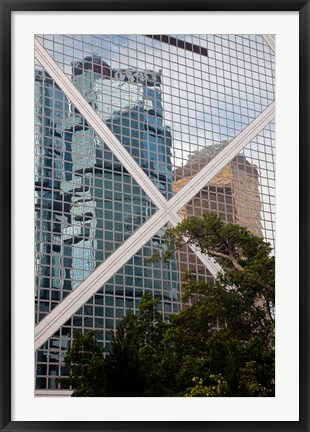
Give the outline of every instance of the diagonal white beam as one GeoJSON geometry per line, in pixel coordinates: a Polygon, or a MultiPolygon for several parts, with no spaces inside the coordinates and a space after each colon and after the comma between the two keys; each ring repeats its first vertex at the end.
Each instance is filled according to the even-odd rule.
{"type": "MultiPolygon", "coordinates": [[[[221,270],[221,268],[215,261],[215,260],[202,253],[196,249],[195,248],[195,247],[189,244],[190,249],[193,251],[200,260],[207,268],[214,277],[216,277],[217,273],[221,270]]],[[[182,220],[178,213],[169,213],[169,220],[172,225],[175,226],[179,223],[183,221],[182,220]]],[[[187,238],[183,237],[185,242],[187,242],[187,238]]]]}
{"type": "MultiPolygon", "coordinates": [[[[113,275],[148,241],[155,235],[157,231],[169,221],[175,226],[180,220],[178,211],[200,191],[213,176],[217,174],[220,170],[274,118],[275,109],[274,102],[249,125],[218,155],[168,202],[112,133],[97,115],[57,65],[40,44],[36,42],[36,55],[38,59],[47,70],[71,101],[80,111],[123,164],[137,182],[145,191],[159,208],[158,212],[151,218],[103,263],[75,290],[70,294],[41,321],[35,328],[35,344],[36,350],[63,324],[113,275]]],[[[216,275],[220,268],[213,260],[193,249],[202,262],[206,265],[212,274],[216,275]]]]}
{"type": "MultiPolygon", "coordinates": [[[[178,213],[191,199],[195,197],[198,192],[218,173],[225,167],[227,163],[233,159],[244,147],[274,119],[275,115],[275,101],[268,107],[252,122],[215,157],[198,173],[169,201],[169,222],[175,226],[182,221],[178,213]]],[[[221,270],[220,266],[214,260],[190,246],[200,260],[201,260],[214,277],[221,270]]]]}
{"type": "Polygon", "coordinates": [[[151,196],[155,205],[159,208],[165,207],[167,201],[159,190],[133,158],[89,104],[52,58],[46,51],[39,41],[35,39],[35,56],[61,89],[80,112],[87,121],[93,128],[127,170],[131,174],[147,195],[151,196]]]}
{"type": "MultiPolygon", "coordinates": [[[[175,217],[168,219],[168,214],[165,210],[160,210],[148,220],[111,255],[84,281],[60,303],[43,319],[35,326],[35,350],[39,349],[42,344],[49,338],[82,306],[100,289],[105,282],[106,282],[135,254],[169,221],[175,225],[177,218],[175,217]]],[[[208,263],[209,259],[193,248],[202,262],[208,263]]]]}
{"type": "Polygon", "coordinates": [[[267,35],[262,35],[264,39],[271,49],[275,52],[275,38],[274,36],[270,34],[265,34],[267,35]]]}
{"type": "Polygon", "coordinates": [[[43,319],[35,326],[35,349],[37,349],[50,337],[84,304],[101,288],[103,284],[109,280],[126,262],[144,246],[146,242],[152,238],[156,234],[158,230],[168,222],[165,210],[160,210],[147,221],[96,269],[92,273],[92,274],[75,289],[43,319]]]}
{"type": "MultiPolygon", "coordinates": [[[[128,171],[147,194],[158,207],[168,209],[169,206],[167,201],[156,187],[115,136],[98,116],[85,99],[42,46],[36,39],[35,42],[35,51],[36,57],[66,95],[71,102],[78,108],[80,112],[117,157],[124,165],[128,171]]],[[[193,249],[209,270],[215,276],[218,266],[199,252],[193,249]]],[[[174,218],[172,215],[171,222],[175,225],[174,218]]],[[[179,221],[178,214],[175,218],[179,221]]]]}

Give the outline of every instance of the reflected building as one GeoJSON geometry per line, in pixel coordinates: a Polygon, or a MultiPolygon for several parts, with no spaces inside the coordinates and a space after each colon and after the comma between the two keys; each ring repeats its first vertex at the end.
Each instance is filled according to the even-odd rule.
{"type": "Polygon", "coordinates": [[[35,74],[35,243],[36,247],[35,254],[36,300],[36,322],[43,318],[61,299],[61,291],[63,287],[64,273],[64,246],[62,242],[62,231],[64,220],[64,204],[62,187],[65,175],[71,170],[70,157],[70,148],[66,148],[65,131],[69,114],[69,106],[67,98],[46,72],[36,69],[35,74]]]}
{"type": "MultiPolygon", "coordinates": [[[[196,197],[185,206],[180,213],[181,217],[184,218],[191,215],[200,216],[207,211],[212,211],[218,214],[221,219],[227,222],[239,224],[247,228],[255,235],[262,237],[262,230],[261,215],[262,207],[259,189],[259,173],[257,167],[249,162],[244,155],[237,155],[215,176],[211,179],[205,187],[198,193],[196,197]]],[[[206,148],[190,155],[187,163],[183,166],[177,168],[174,172],[174,178],[173,191],[177,192],[203,168],[229,143],[223,141],[214,151],[214,146],[206,148]]]]}
{"type": "MultiPolygon", "coordinates": [[[[258,168],[247,160],[245,156],[240,154],[235,157],[215,176],[200,191],[179,213],[182,219],[192,215],[201,217],[205,212],[215,212],[224,222],[231,223],[236,223],[245,227],[256,236],[263,237],[262,216],[262,206],[259,188],[259,175],[258,168]]],[[[219,153],[229,143],[225,141],[220,143],[217,147],[214,146],[205,148],[189,155],[187,163],[183,166],[177,168],[174,172],[174,178],[173,191],[176,193],[187,183],[219,153]]],[[[187,248],[183,247],[178,253],[179,270],[181,275],[188,270],[197,277],[204,279],[208,277],[212,279],[211,275],[206,273],[204,266],[197,266],[197,259],[194,253],[187,248]]]]}
{"type": "MultiPolygon", "coordinates": [[[[37,306],[36,321],[38,322],[69,293],[78,286],[137,229],[156,212],[156,207],[78,111],[68,101],[62,92],[44,72],[37,71],[36,76],[36,208],[36,294],[37,306]],[[59,120],[56,114],[59,106],[59,120]]],[[[73,83],[126,149],[167,199],[172,196],[171,130],[164,126],[160,74],[149,71],[127,70],[113,70],[99,57],[95,56],[73,63],[73,83]]],[[[134,265],[125,265],[125,272],[112,278],[99,293],[96,308],[85,306],[62,331],[63,337],[53,338],[37,352],[37,388],[57,388],[56,377],[64,373],[62,363],[65,350],[68,346],[74,327],[83,331],[91,328],[97,331],[99,341],[107,348],[118,320],[126,314],[126,310],[137,310],[141,296],[148,292],[160,299],[160,308],[164,320],[170,313],[179,311],[178,291],[179,287],[178,266],[175,258],[169,263],[150,263],[146,260],[160,247],[165,231],[163,227],[134,258],[134,265]],[[45,365],[53,362],[52,370],[47,371],[45,365]]]]}
{"type": "Polygon", "coordinates": [[[171,159],[172,137],[169,127],[164,127],[163,120],[163,109],[161,93],[161,74],[149,70],[127,69],[113,69],[97,55],[87,57],[82,61],[75,61],[73,65],[73,83],[101,118],[108,126],[124,147],[146,173],[168,200],[172,194],[172,163],[171,159]]]}
{"type": "MultiPolygon", "coordinates": [[[[68,227],[74,238],[72,252],[80,261],[81,265],[72,262],[72,267],[81,273],[83,264],[83,273],[76,283],[84,279],[156,211],[155,206],[134,181],[126,170],[104,143],[87,124],[84,119],[77,111],[73,109],[74,132],[72,136],[72,152],[73,178],[66,186],[67,193],[71,193],[76,203],[72,209],[76,213],[71,217],[83,221],[77,236],[72,227],[68,227]],[[85,242],[92,242],[93,255],[88,257],[86,267],[85,258],[85,242]],[[81,231],[87,225],[87,232],[81,237],[81,231]],[[83,146],[83,154],[81,158],[81,142],[83,146]],[[76,190],[77,177],[79,189],[76,190]]],[[[136,161],[166,198],[170,198],[172,194],[172,166],[171,157],[172,137],[169,128],[164,127],[161,94],[161,77],[159,73],[134,69],[113,69],[98,56],[90,56],[81,61],[75,61],[72,66],[72,79],[75,86],[110,129],[123,146],[136,161]]],[[[143,274],[143,290],[152,290],[152,266],[141,256],[140,263],[136,267],[137,271],[143,274]]],[[[164,234],[164,229],[152,241],[154,247],[158,247],[164,234]]],[[[177,303],[177,283],[171,283],[173,302],[177,303]]],[[[163,299],[167,307],[171,299],[170,295],[163,299]]],[[[169,275],[165,275],[165,279],[171,279],[169,275]]],[[[175,270],[177,264],[171,263],[175,270]]],[[[127,285],[125,276],[124,285],[127,285]]]]}

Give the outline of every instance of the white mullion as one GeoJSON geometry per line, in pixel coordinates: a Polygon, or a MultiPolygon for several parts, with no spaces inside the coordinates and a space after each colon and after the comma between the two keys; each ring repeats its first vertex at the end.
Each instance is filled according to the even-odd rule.
{"type": "Polygon", "coordinates": [[[35,392],[35,396],[38,397],[68,397],[72,396],[74,390],[60,390],[42,389],[36,389],[35,392]]]}

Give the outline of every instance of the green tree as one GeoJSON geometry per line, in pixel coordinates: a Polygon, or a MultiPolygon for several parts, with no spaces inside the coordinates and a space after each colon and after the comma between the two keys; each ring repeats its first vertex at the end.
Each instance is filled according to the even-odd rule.
{"type": "Polygon", "coordinates": [[[163,259],[170,259],[175,250],[185,243],[191,244],[202,252],[212,256],[221,266],[222,270],[213,284],[198,280],[187,273],[184,288],[185,298],[194,296],[196,303],[171,319],[171,324],[165,335],[169,347],[170,363],[175,357],[178,367],[174,370],[175,392],[182,394],[186,385],[190,388],[192,378],[203,379],[208,387],[212,384],[208,377],[221,375],[227,384],[226,395],[231,396],[258,396],[274,394],[274,325],[273,318],[275,291],[275,267],[270,245],[241,226],[233,224],[224,224],[214,213],[207,213],[201,218],[192,216],[166,232],[167,244],[163,252],[163,259]]]}
{"type": "Polygon", "coordinates": [[[221,397],[226,395],[227,391],[227,384],[221,375],[211,375],[209,378],[215,382],[212,385],[206,386],[201,378],[195,377],[192,380],[194,385],[186,390],[185,396],[190,397],[221,397]]]}
{"type": "Polygon", "coordinates": [[[153,396],[160,395],[160,384],[161,378],[157,365],[160,360],[160,346],[162,342],[166,324],[162,322],[162,316],[157,310],[159,299],[153,299],[151,295],[147,294],[142,297],[138,314],[129,313],[118,325],[116,334],[112,341],[112,348],[106,360],[107,389],[110,396],[153,396]]]}
{"type": "MultiPolygon", "coordinates": [[[[263,310],[254,306],[249,307],[249,299],[237,291],[228,291],[218,284],[214,286],[205,284],[205,292],[197,302],[180,313],[171,317],[171,321],[165,333],[162,354],[162,368],[169,385],[169,391],[165,394],[183,396],[192,385],[192,379],[196,377],[203,380],[206,386],[212,385],[211,375],[221,375],[227,384],[226,396],[249,396],[260,395],[259,391],[264,388],[271,395],[273,394],[274,360],[274,325],[263,310]],[[261,387],[253,386],[261,383],[261,387]],[[249,364],[253,365],[249,371],[249,364]]],[[[202,288],[200,283],[200,293],[202,288]]]]}
{"type": "Polygon", "coordinates": [[[184,286],[185,296],[195,298],[195,303],[178,314],[171,315],[169,322],[164,322],[158,310],[158,301],[147,295],[142,298],[139,312],[135,315],[130,313],[120,321],[109,352],[105,356],[91,340],[84,346],[78,336],[66,358],[71,373],[70,378],[76,395],[137,396],[274,396],[274,324],[273,320],[274,298],[274,258],[269,245],[240,226],[221,222],[216,215],[209,213],[202,218],[192,217],[166,232],[166,244],[163,250],[162,259],[169,259],[178,247],[184,245],[184,240],[217,260],[222,270],[213,284],[199,281],[187,273],[184,286]],[[94,377],[102,376],[95,384],[94,377]]]}
{"type": "Polygon", "coordinates": [[[69,378],[64,378],[60,379],[61,384],[71,385],[74,390],[72,397],[85,397],[104,396],[106,395],[105,388],[105,369],[104,350],[96,340],[94,331],[89,331],[84,335],[80,332],[74,332],[74,337],[72,345],[65,357],[65,363],[69,372],[69,378]]]}
{"type": "Polygon", "coordinates": [[[223,280],[227,286],[241,286],[245,289],[255,290],[257,294],[264,294],[268,299],[273,300],[275,291],[275,267],[274,258],[271,254],[271,248],[269,243],[267,243],[261,238],[254,235],[245,228],[237,224],[225,223],[214,213],[205,213],[202,218],[194,216],[187,218],[175,227],[166,231],[166,238],[167,246],[164,252],[164,259],[169,259],[175,249],[180,247],[185,243],[191,244],[203,253],[205,253],[216,260],[221,266],[223,270],[223,280]]]}

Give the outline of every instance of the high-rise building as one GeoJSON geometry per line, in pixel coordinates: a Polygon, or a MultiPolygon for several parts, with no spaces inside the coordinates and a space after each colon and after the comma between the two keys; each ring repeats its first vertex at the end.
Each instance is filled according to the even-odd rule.
{"type": "Polygon", "coordinates": [[[160,310],[164,319],[180,310],[180,282],[183,271],[188,268],[199,277],[212,280],[217,270],[209,259],[187,248],[175,255],[171,262],[149,262],[148,258],[161,246],[167,225],[176,223],[189,215],[212,211],[228,222],[239,223],[272,242],[274,238],[274,45],[272,36],[242,35],[37,35],[36,40],[35,107],[35,181],[36,193],[35,222],[36,243],[35,264],[36,287],[36,388],[40,393],[63,392],[56,378],[66,374],[63,359],[75,330],[86,331],[94,328],[99,343],[108,348],[117,323],[130,310],[137,311],[142,294],[147,292],[160,299],[160,310]]]}
{"type": "MultiPolygon", "coordinates": [[[[217,213],[225,222],[236,223],[246,227],[255,235],[262,237],[262,230],[261,215],[262,207],[259,189],[259,176],[257,167],[249,162],[244,155],[237,155],[217,174],[209,181],[207,186],[203,187],[193,200],[186,204],[180,213],[182,219],[192,215],[198,216],[202,216],[203,213],[211,211],[217,213]]],[[[173,188],[176,192],[183,186],[206,165],[211,160],[209,150],[207,146],[206,148],[190,156],[188,161],[183,167],[178,167],[175,171],[175,181],[173,188]]],[[[225,142],[218,147],[217,154],[229,143],[225,142]]],[[[211,152],[214,151],[211,147],[211,152]]]]}
{"type": "MultiPolygon", "coordinates": [[[[40,150],[48,155],[37,164],[42,173],[38,178],[41,195],[46,195],[46,200],[38,201],[36,218],[38,254],[37,274],[37,322],[45,316],[54,306],[83,281],[120,245],[157,210],[154,204],[139,187],[122,165],[76,109],[70,105],[64,94],[48,75],[38,70],[36,79],[46,77],[39,89],[48,94],[44,104],[40,99],[36,106],[36,112],[44,105],[44,115],[37,119],[36,140],[41,142],[40,150]],[[51,106],[64,115],[57,123],[52,122],[51,106]],[[45,132],[40,125],[43,118],[48,120],[45,132]],[[45,243],[39,236],[48,235],[45,243]],[[42,222],[48,226],[39,227],[42,222]]],[[[160,85],[160,75],[150,71],[128,70],[114,71],[96,55],[73,64],[73,82],[94,109],[167,199],[172,195],[171,131],[164,124],[160,85]]],[[[126,314],[126,310],[137,310],[141,296],[147,292],[160,299],[164,319],[172,312],[178,312],[178,273],[175,259],[168,263],[152,264],[147,261],[161,243],[165,230],[163,227],[135,257],[133,263],[128,262],[122,275],[116,275],[97,297],[97,306],[84,308],[85,317],[74,317],[72,327],[96,329],[99,340],[107,347],[118,320],[126,314]]],[[[37,388],[56,388],[56,374],[50,373],[48,384],[43,376],[37,378],[37,388]]],[[[43,350],[38,352],[47,363],[55,359],[55,354],[43,350]]],[[[67,348],[72,332],[67,328],[62,348],[67,348]]],[[[49,370],[54,372],[61,363],[62,358],[58,358],[59,365],[52,364],[49,370]]],[[[55,339],[53,348],[61,348],[60,344],[55,339]]],[[[42,375],[42,365],[38,363],[38,374],[42,375]]]]}
{"type": "Polygon", "coordinates": [[[47,73],[41,70],[36,70],[35,75],[35,233],[36,237],[35,241],[36,247],[35,259],[36,293],[37,302],[36,317],[36,323],[50,312],[51,308],[61,300],[60,291],[63,285],[62,274],[65,264],[63,259],[64,253],[64,246],[61,241],[64,210],[63,194],[62,193],[63,173],[69,173],[71,163],[67,160],[70,153],[66,147],[66,142],[63,138],[64,129],[68,114],[68,101],[63,93],[47,73]]]}
{"type": "MultiPolygon", "coordinates": [[[[262,229],[261,216],[262,206],[259,189],[259,176],[257,167],[249,162],[244,155],[237,155],[196,194],[193,199],[186,204],[179,212],[182,219],[192,216],[197,216],[202,217],[205,212],[215,212],[224,222],[231,223],[238,223],[246,228],[255,235],[261,237],[263,236],[262,229]]],[[[229,142],[222,142],[216,150],[212,147],[203,149],[190,155],[187,163],[183,166],[176,169],[174,173],[175,181],[173,185],[173,189],[176,193],[197,174],[214,156],[214,152],[219,153],[229,142]]],[[[189,250],[187,246],[183,246],[178,252],[178,256],[179,270],[181,275],[188,271],[200,280],[212,275],[207,275],[204,266],[197,266],[194,253],[189,250]]],[[[180,282],[180,289],[182,293],[182,279],[180,282]]]]}

